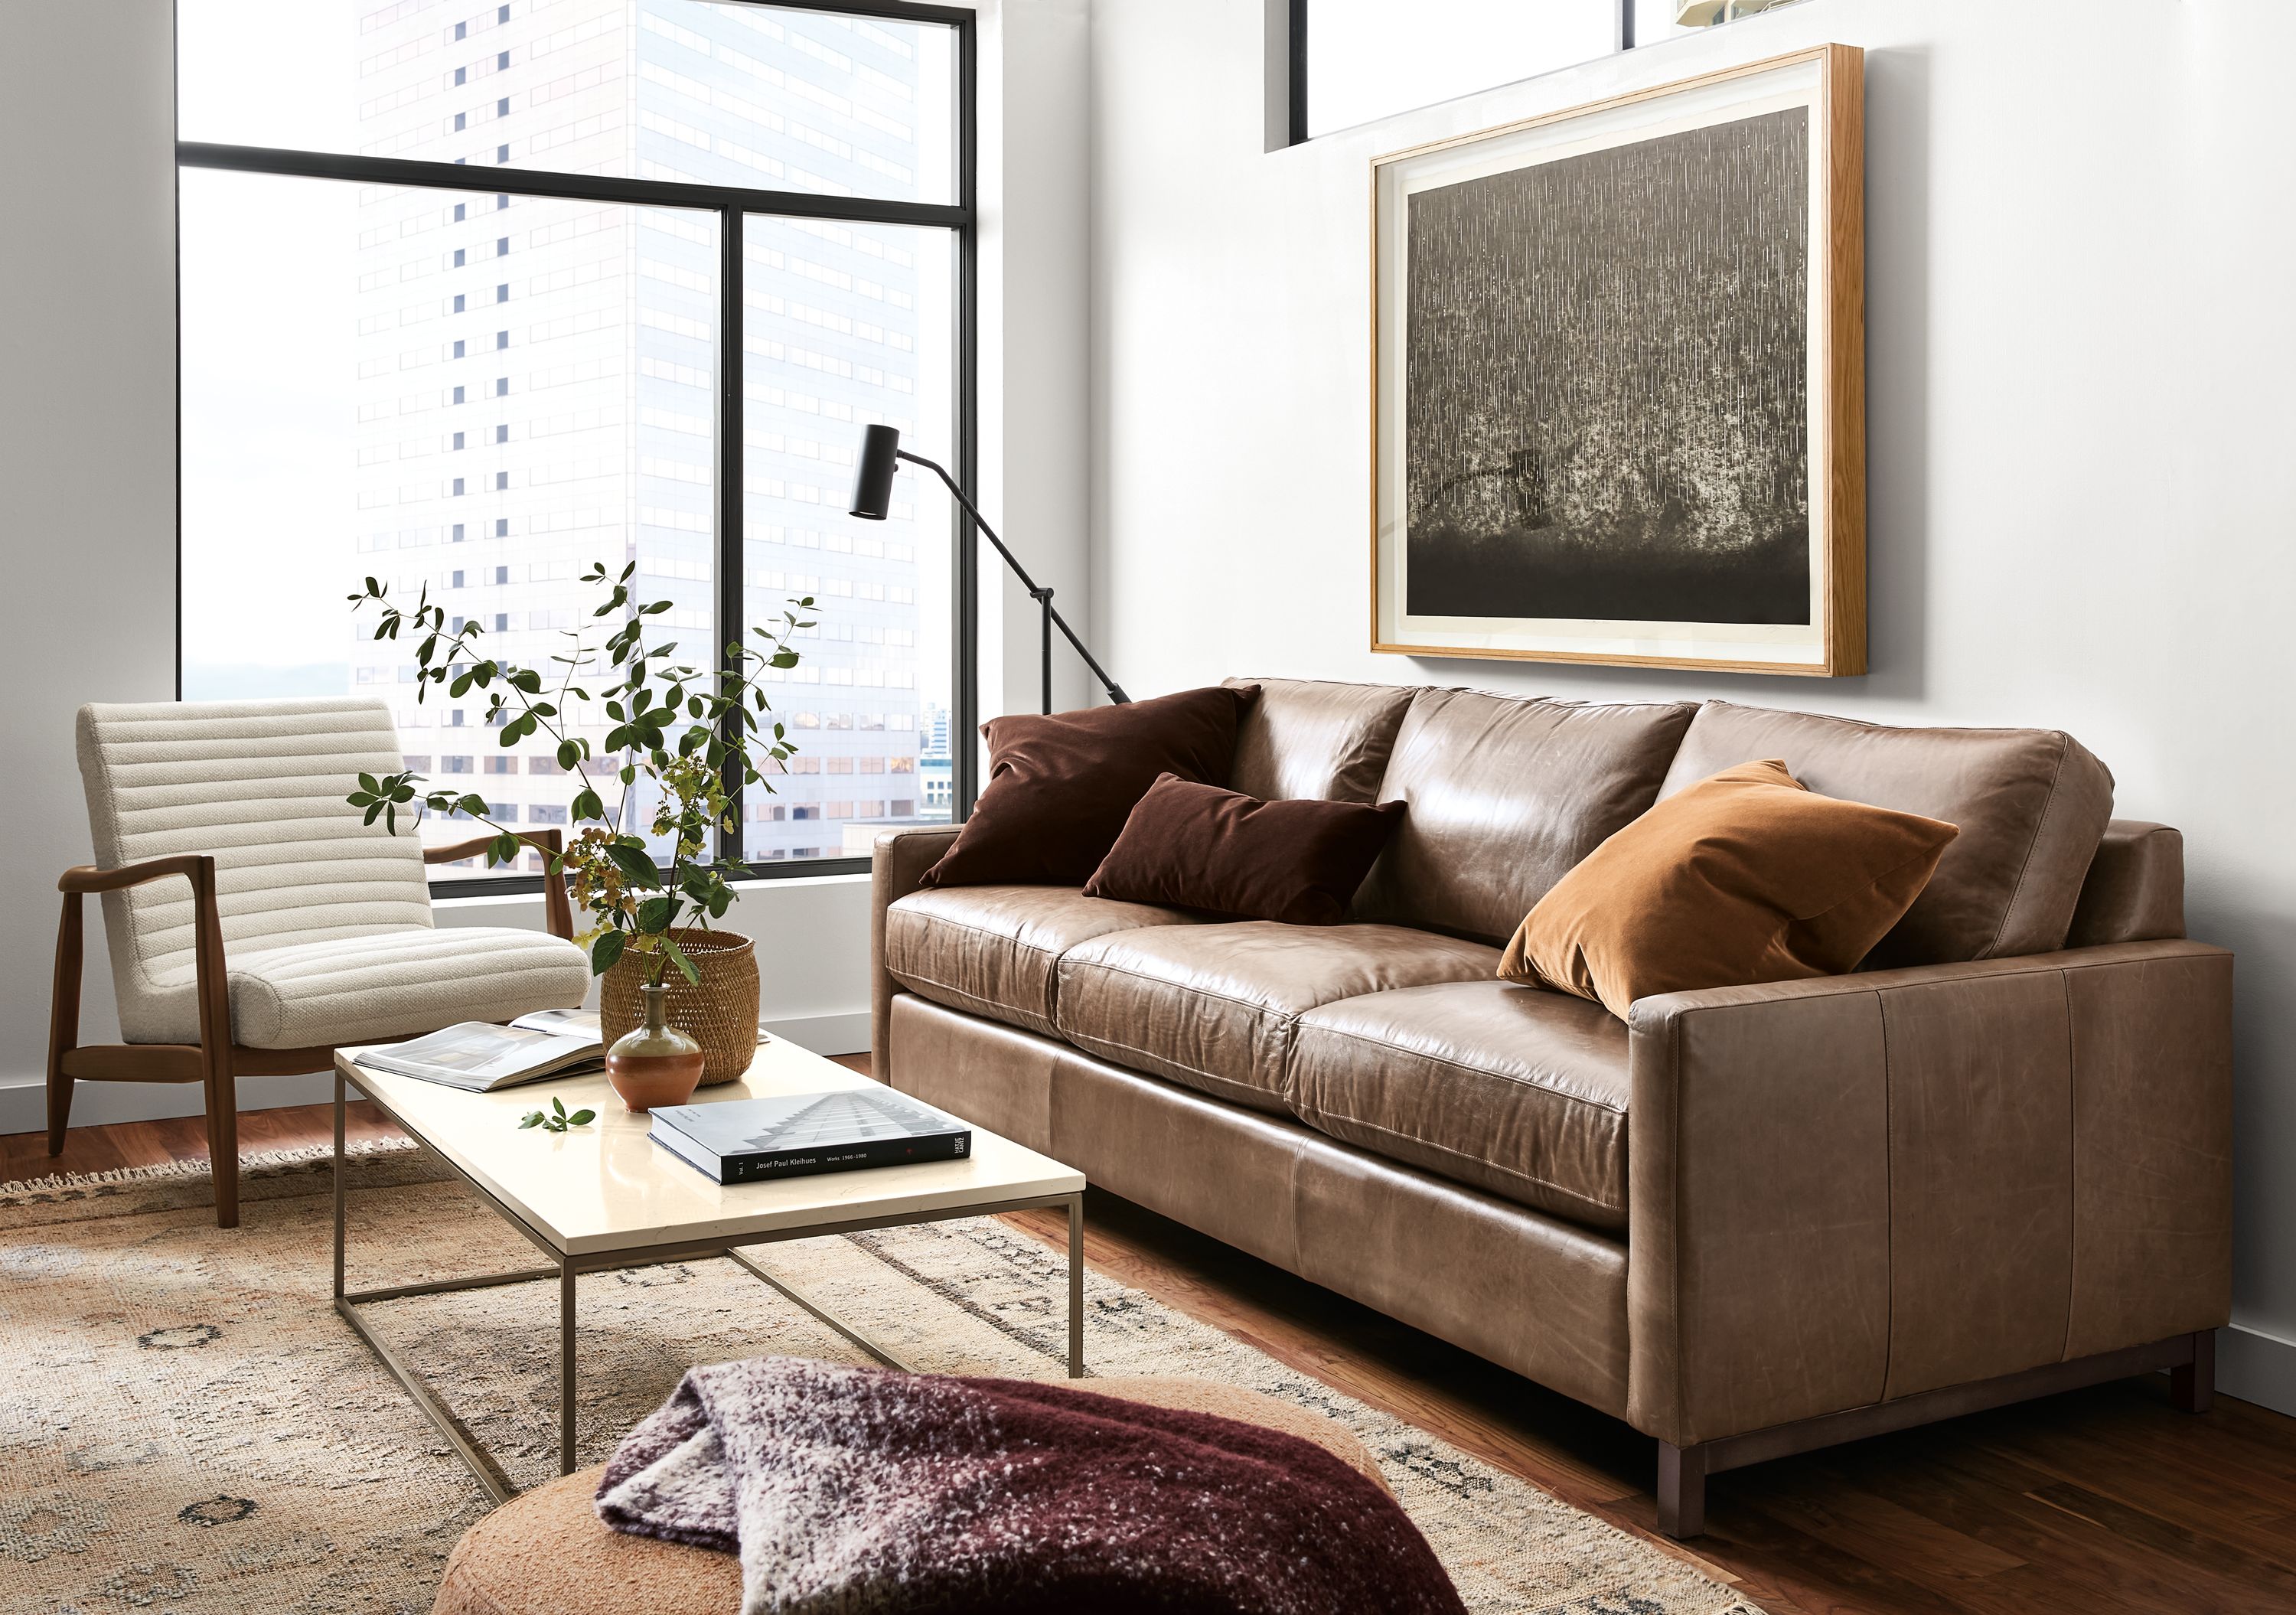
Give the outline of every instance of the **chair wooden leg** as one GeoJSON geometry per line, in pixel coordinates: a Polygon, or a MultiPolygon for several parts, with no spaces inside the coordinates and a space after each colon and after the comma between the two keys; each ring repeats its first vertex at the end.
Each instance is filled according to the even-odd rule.
{"type": "Polygon", "coordinates": [[[228,1044],[209,1051],[207,1080],[205,1084],[211,1170],[218,1228],[231,1228],[239,1226],[240,1171],[237,1136],[235,1082],[228,1044]]]}
{"type": "Polygon", "coordinates": [[[1661,1441],[1659,1449],[1657,1502],[1660,1531],[1677,1540],[1702,1535],[1704,1530],[1705,1491],[1707,1475],[1706,1451],[1698,1447],[1685,1448],[1661,1441]]]}
{"type": "Polygon", "coordinates": [[[64,1071],[64,1056],[77,1046],[82,964],[82,901],[78,892],[68,892],[62,898],[52,996],[52,1013],[46,1071],[48,1153],[52,1158],[62,1154],[68,1127],[75,1080],[64,1071]]]}
{"type": "Polygon", "coordinates": [[[2212,1405],[2216,1335],[2213,1330],[2196,1332],[2194,1337],[2194,1357],[2192,1363],[2172,1368],[2170,1374],[2172,1405],[2178,1410],[2197,1414],[2208,1412],[2212,1405]]]}

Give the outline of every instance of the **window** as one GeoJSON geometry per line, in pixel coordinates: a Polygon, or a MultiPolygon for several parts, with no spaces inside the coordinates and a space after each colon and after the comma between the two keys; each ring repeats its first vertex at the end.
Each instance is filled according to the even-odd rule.
{"type": "MultiPolygon", "coordinates": [[[[793,874],[847,850],[784,810],[845,817],[883,804],[826,798],[831,775],[875,774],[866,728],[971,732],[970,629],[953,627],[957,532],[945,495],[903,471],[890,521],[862,526],[843,514],[861,423],[882,419],[963,476],[973,433],[965,288],[972,226],[958,168],[959,58],[973,49],[971,10],[873,1],[865,14],[718,0],[631,0],[627,26],[567,34],[562,8],[511,6],[472,24],[494,52],[443,61],[438,12],[314,0],[178,0],[184,415],[182,689],[186,698],[341,692],[380,657],[341,606],[346,579],[388,571],[395,596],[455,588],[494,652],[542,664],[596,601],[578,576],[592,561],[634,559],[646,595],[670,602],[660,637],[705,643],[775,619],[794,594],[821,599],[800,666],[767,682],[776,709],[798,695],[829,715],[791,773],[743,792],[722,848],[793,874]],[[494,174],[439,102],[448,78],[480,81],[496,119],[494,174]],[[250,647],[224,609],[253,574],[275,630],[250,647]],[[521,320],[486,339],[436,323],[488,299],[521,320]],[[293,151],[293,175],[225,167],[224,145],[293,151]],[[515,368],[483,382],[440,373],[477,348],[515,368]],[[447,414],[476,391],[496,401],[485,422],[447,414]],[[275,94],[280,62],[302,63],[294,96],[275,94]],[[519,192],[520,175],[547,171],[546,196],[519,192]],[[280,272],[242,285],[250,255],[280,272]],[[742,625],[717,621],[726,599],[740,603],[742,625]]],[[[506,823],[562,824],[576,788],[540,736],[497,750],[482,696],[454,708],[392,662],[362,687],[391,701],[403,736],[431,735],[438,775],[486,771],[506,823]],[[447,729],[472,755],[438,752],[447,729]]],[[[922,792],[918,816],[946,820],[962,809],[957,792],[922,792]]]]}
{"type": "Polygon", "coordinates": [[[1293,27],[1305,29],[1305,50],[1294,37],[1292,123],[1293,143],[1574,64],[1617,51],[1635,0],[1415,0],[1406,13],[1389,0],[1292,0],[1293,27]]]}

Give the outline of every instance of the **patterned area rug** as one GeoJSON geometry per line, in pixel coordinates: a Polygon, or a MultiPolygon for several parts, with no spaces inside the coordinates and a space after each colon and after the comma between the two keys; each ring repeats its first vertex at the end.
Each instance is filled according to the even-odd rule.
{"type": "MultiPolygon", "coordinates": [[[[305,1152],[251,1162],[240,1230],[213,1227],[204,1169],[157,1168],[0,1189],[0,1615],[85,1615],[126,1610],[292,1615],[427,1611],[446,1555],[487,1501],[444,1442],[329,1308],[331,1205],[325,1160],[305,1152]]],[[[1139,1293],[1093,1275],[1087,1287],[1087,1362],[1097,1373],[1202,1376],[1323,1410],[1363,1437],[1478,1615],[1759,1615],[1741,1595],[1655,1545],[1621,1532],[1139,1293]]],[[[1059,1257],[991,1218],[767,1247],[760,1258],[921,1368],[1048,1378],[1064,1371],[1065,1282],[1059,1257]]],[[[860,1361],[851,1346],[729,1262],[717,1260],[594,1275],[580,1282],[582,1461],[599,1462],[693,1364],[775,1352],[860,1361]]],[[[369,1316],[522,1485],[555,1473],[555,1285],[538,1284],[388,1302],[369,1316]]],[[[414,1151],[365,1152],[350,1203],[352,1285],[365,1287],[531,1265],[531,1248],[414,1151]]]]}

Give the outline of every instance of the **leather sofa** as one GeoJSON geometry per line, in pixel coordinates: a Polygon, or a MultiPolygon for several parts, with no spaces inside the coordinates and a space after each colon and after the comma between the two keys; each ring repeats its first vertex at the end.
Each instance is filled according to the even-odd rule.
{"type": "Polygon", "coordinates": [[[2112,819],[2111,775],[2070,735],[2044,730],[1898,728],[1721,702],[1582,704],[1454,690],[1260,679],[1238,740],[1232,785],[1259,797],[1407,801],[1409,811],[1341,927],[1238,922],[1037,886],[918,889],[952,828],[885,832],[874,853],[875,1062],[891,1084],[1072,1164],[1100,1185],[1598,1407],[1660,1440],[1660,1523],[1676,1536],[1702,1529],[1705,1476],[1718,1470],[2087,1382],[2166,1367],[2180,1406],[2206,1405],[2214,1330],[2230,1316],[2230,954],[2183,938],[2181,838],[2172,828],[2112,819]],[[1777,757],[1815,791],[1948,819],[1962,830],[1918,901],[1853,975],[1645,997],[1622,1022],[1592,1002],[1495,980],[1500,945],[1541,894],[1595,846],[1666,795],[1737,762],[1777,757]]]}

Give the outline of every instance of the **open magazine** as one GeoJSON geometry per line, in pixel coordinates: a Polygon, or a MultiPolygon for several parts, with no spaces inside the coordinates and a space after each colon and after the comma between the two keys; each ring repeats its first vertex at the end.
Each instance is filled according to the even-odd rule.
{"type": "Polygon", "coordinates": [[[467,1021],[402,1043],[367,1050],[357,1058],[362,1065],[475,1092],[488,1092],[543,1078],[586,1073],[603,1067],[603,1049],[597,1012],[574,1009],[540,1011],[517,1019],[507,1026],[467,1021]]]}
{"type": "MultiPolygon", "coordinates": [[[[544,1010],[521,1016],[507,1025],[467,1021],[405,1042],[370,1049],[358,1057],[361,1065],[475,1092],[488,1092],[550,1078],[586,1074],[603,1069],[604,1052],[599,1012],[576,1008],[544,1010]]],[[[769,1038],[761,1021],[758,1039],[762,1045],[769,1038]]]]}

